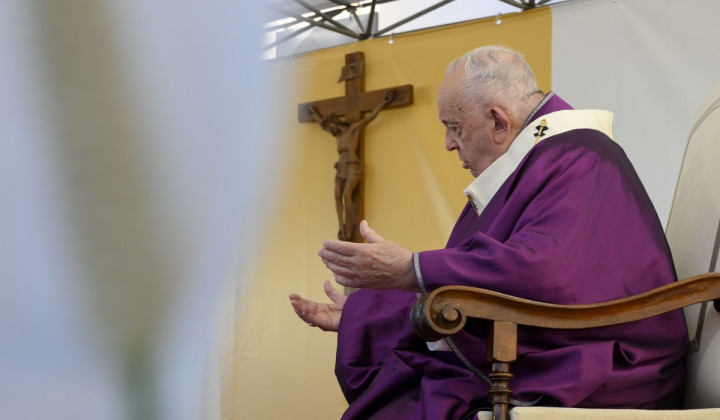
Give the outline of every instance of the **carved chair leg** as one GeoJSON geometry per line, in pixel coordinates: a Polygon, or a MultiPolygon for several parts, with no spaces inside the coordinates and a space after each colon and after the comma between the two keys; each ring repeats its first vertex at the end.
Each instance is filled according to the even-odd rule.
{"type": "Polygon", "coordinates": [[[494,321],[489,331],[488,354],[488,360],[492,362],[492,370],[488,377],[491,379],[492,384],[490,392],[493,407],[492,420],[509,420],[509,403],[511,391],[509,385],[509,381],[513,376],[510,370],[510,363],[516,360],[517,354],[517,324],[508,322],[494,321]]]}
{"type": "Polygon", "coordinates": [[[490,391],[491,395],[491,401],[493,406],[492,415],[492,420],[509,420],[509,399],[511,391],[509,384],[509,380],[514,376],[510,371],[510,364],[506,362],[497,362],[492,364],[492,372],[488,375],[492,382],[492,386],[490,391]]]}

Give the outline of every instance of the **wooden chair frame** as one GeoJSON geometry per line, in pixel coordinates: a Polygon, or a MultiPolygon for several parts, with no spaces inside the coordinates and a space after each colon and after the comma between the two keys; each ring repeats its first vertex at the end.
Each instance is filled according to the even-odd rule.
{"type": "Polygon", "coordinates": [[[484,289],[461,286],[445,286],[418,298],[412,309],[411,319],[415,333],[426,340],[435,341],[460,331],[468,318],[478,318],[492,321],[492,326],[489,330],[487,354],[493,368],[489,376],[491,383],[492,420],[508,420],[509,414],[510,380],[513,376],[509,366],[517,358],[517,325],[522,325],[556,329],[581,329],[607,326],[639,320],[698,303],[713,301],[716,310],[720,311],[720,273],[709,273],[688,278],[638,295],[611,301],[582,305],[555,305],[523,299],[484,289]]]}

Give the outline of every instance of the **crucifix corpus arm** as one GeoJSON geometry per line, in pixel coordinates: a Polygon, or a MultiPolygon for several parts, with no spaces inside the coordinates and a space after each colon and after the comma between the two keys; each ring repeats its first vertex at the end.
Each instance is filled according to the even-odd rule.
{"type": "Polygon", "coordinates": [[[312,105],[307,105],[306,108],[308,113],[312,116],[313,120],[319,124],[323,123],[322,122],[323,118],[312,105]]]}
{"type": "Polygon", "coordinates": [[[358,129],[362,129],[375,119],[381,110],[386,106],[395,98],[395,93],[392,89],[386,92],[386,93],[382,101],[378,105],[373,108],[368,116],[360,121],[353,125],[357,125],[358,129]]]}

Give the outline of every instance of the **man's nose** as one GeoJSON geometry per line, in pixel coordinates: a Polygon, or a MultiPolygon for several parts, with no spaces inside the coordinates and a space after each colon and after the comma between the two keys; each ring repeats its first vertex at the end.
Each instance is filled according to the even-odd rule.
{"type": "Polygon", "coordinates": [[[447,151],[452,151],[457,149],[457,144],[452,136],[446,134],[445,139],[445,147],[447,151]]]}

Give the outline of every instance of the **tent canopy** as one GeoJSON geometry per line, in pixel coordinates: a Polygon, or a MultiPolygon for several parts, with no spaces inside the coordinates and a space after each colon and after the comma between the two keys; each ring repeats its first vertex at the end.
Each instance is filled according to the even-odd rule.
{"type": "Polygon", "coordinates": [[[273,56],[290,55],[402,32],[467,20],[531,9],[548,4],[558,2],[560,0],[486,0],[482,2],[475,0],[365,0],[358,1],[340,0],[266,0],[269,20],[265,26],[266,38],[268,42],[265,46],[266,50],[275,49],[273,56]],[[440,11],[446,12],[442,17],[440,11]]]}

